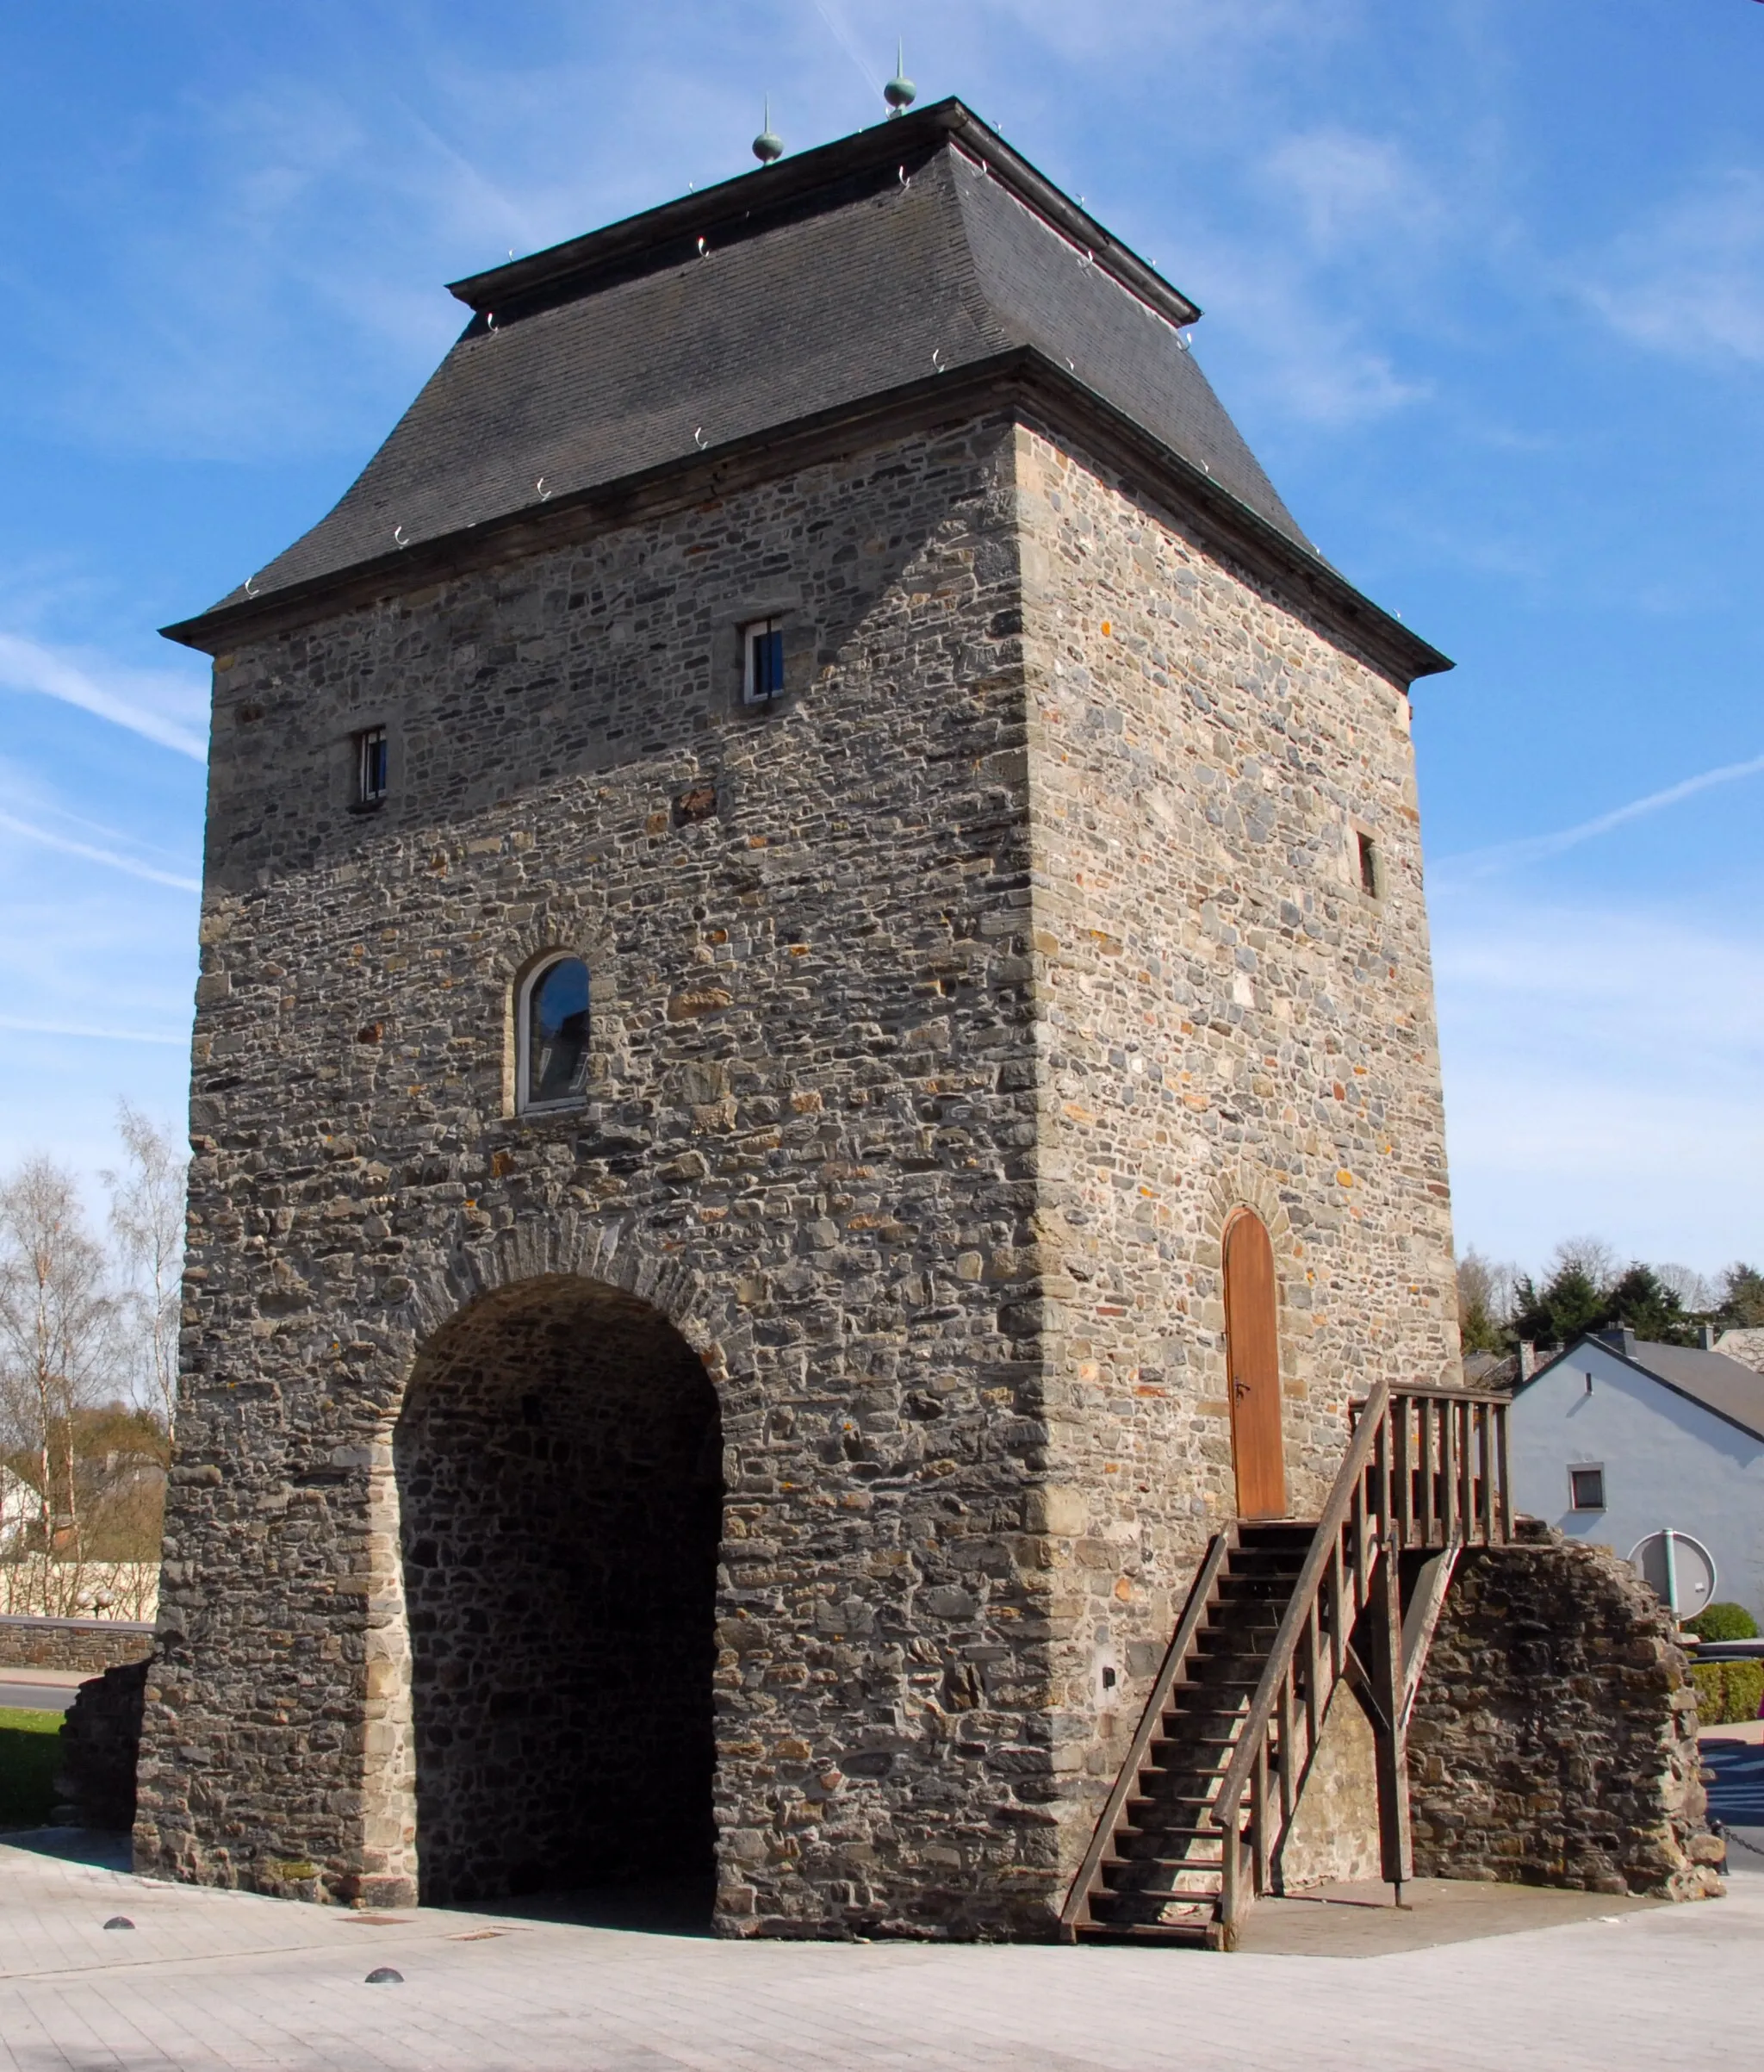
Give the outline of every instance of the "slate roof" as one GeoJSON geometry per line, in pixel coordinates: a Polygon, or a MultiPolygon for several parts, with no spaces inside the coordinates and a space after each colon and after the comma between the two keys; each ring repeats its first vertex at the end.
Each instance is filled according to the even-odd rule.
{"type": "MultiPolygon", "coordinates": [[[[296,594],[400,551],[481,528],[878,396],[1023,352],[1103,402],[1197,470],[1346,598],[1354,594],[1317,557],[1225,411],[1179,333],[1200,311],[953,100],[770,166],[453,286],[473,320],[387,440],[328,516],[214,610],[296,594]]],[[[1412,636],[1414,674],[1450,665],[1412,636]]],[[[200,635],[201,619],[166,630],[178,638],[200,635]]]]}
{"type": "Polygon", "coordinates": [[[1764,1441],[1764,1375],[1718,1352],[1632,1339],[1621,1347],[1602,1334],[1586,1335],[1557,1354],[1515,1391],[1516,1395],[1583,1347],[1594,1346],[1764,1441]]]}

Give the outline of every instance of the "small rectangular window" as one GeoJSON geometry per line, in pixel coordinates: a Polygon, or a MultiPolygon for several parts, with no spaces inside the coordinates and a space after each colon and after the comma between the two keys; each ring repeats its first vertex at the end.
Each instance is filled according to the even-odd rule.
{"type": "Polygon", "coordinates": [[[387,797],[388,787],[388,749],[387,731],[383,726],[363,731],[357,736],[357,803],[363,806],[377,806],[387,797]]]}
{"type": "Polygon", "coordinates": [[[775,618],[750,623],[742,628],[743,678],[743,700],[747,705],[767,705],[775,700],[784,691],[784,650],[782,621],[775,618]]]}
{"type": "Polygon", "coordinates": [[[1571,1508],[1576,1511],[1601,1511],[1606,1508],[1605,1491],[1604,1472],[1601,1465],[1570,1469],[1571,1508]]]}
{"type": "Polygon", "coordinates": [[[1360,882],[1363,891],[1370,896],[1377,897],[1380,890],[1379,877],[1379,862],[1375,840],[1363,831],[1357,835],[1360,882]]]}

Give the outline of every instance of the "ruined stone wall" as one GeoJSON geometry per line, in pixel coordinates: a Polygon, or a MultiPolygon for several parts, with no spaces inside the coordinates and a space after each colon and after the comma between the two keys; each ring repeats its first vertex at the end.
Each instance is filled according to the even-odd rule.
{"type": "Polygon", "coordinates": [[[1455,1373],[1457,1349],[1441,1093],[1407,700],[1401,691],[1078,451],[1025,426],[1018,434],[1034,826],[1048,1398],[1062,1534],[1052,1584],[1068,1851],[1080,1852],[1208,1536],[1236,1510],[1223,1340],[1221,1231],[1233,1206],[1246,1202],[1270,1228],[1279,1285],[1288,1502],[1293,1515],[1315,1515],[1346,1441],[1345,1404],[1377,1379],[1437,1384],[1455,1373]],[[1376,843],[1376,893],[1360,887],[1359,834],[1376,843]],[[1100,1669],[1119,1664],[1116,1710],[1101,1703],[1100,1669]]]}
{"type": "Polygon", "coordinates": [[[1465,1552],[1447,1596],[1411,1722],[1408,1753],[1416,1875],[1537,1883],[1598,1891],[1696,1899],[1720,1888],[1709,1864],[1720,1859],[1720,1844],[1705,1833],[1694,1697],[1672,1621],[1625,1561],[1537,1526],[1528,1544],[1465,1552]]]}
{"type": "Polygon", "coordinates": [[[1011,429],[999,423],[954,426],[249,646],[218,662],[192,1117],[191,1240],[178,1458],[171,1478],[160,1650],[148,1696],[136,1859],[146,1871],[336,1898],[408,1898],[407,1721],[390,1437],[419,1347],[485,1291],[574,1272],[651,1301],[700,1354],[720,1396],[727,1487],[717,1679],[720,1922],[730,1932],[999,1932],[1047,1921],[1062,1886],[1047,1829],[1047,1632],[1025,1502],[1046,1463],[1032,1254],[1035,1105],[1028,1018],[1028,872],[1011,429]],[[509,1017],[519,974],[550,948],[578,949],[593,970],[592,1086],[581,1113],[514,1117],[509,1017]],[[771,611],[786,615],[789,698],[770,713],[741,709],[736,625],[771,611]],[[390,727],[392,796],[377,813],[350,811],[352,729],[390,727]]]}
{"type": "Polygon", "coordinates": [[[136,1770],[148,1661],[140,1659],[109,1667],[78,1689],[60,1727],[59,1763],[54,1787],[63,1804],[56,1809],[55,1820],[88,1828],[127,1832],[136,1812],[136,1770]]]}

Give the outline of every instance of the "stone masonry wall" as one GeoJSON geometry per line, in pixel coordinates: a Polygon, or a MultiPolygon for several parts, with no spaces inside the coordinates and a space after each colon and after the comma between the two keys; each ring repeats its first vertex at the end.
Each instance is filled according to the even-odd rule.
{"type": "Polygon", "coordinates": [[[65,1671],[87,1671],[96,1676],[110,1667],[146,1658],[152,1648],[153,1627],[134,1621],[41,1618],[0,1615],[0,1668],[42,1668],[65,1671]]]}
{"type": "Polygon", "coordinates": [[[1230,1210],[1245,1202],[1269,1225],[1277,1264],[1289,1510],[1314,1516],[1345,1446],[1347,1403],[1377,1379],[1437,1384],[1456,1375],[1457,1346],[1443,1116],[1408,706],[1404,692],[1197,543],[1189,530],[1078,449],[1024,426],[1018,434],[1035,875],[1036,1029],[1042,1079],[1040,1224],[1046,1263],[1047,1398],[1060,1537],[1050,1585],[1066,1852],[1080,1854],[1208,1537],[1236,1510],[1224,1352],[1221,1235],[1230,1210]],[[1362,890],[1357,836],[1375,841],[1378,890],[1362,890]],[[1097,1687],[1105,1664],[1120,1676],[1110,1708],[1097,1687]]]}
{"type": "Polygon", "coordinates": [[[1433,1643],[1410,1727],[1410,1784],[1416,1875],[1527,1882],[1686,1900],[1718,1891],[1719,1842],[1706,1833],[1693,1692],[1671,1619],[1624,1560],[1538,1526],[1529,1544],[1467,1552],[1460,1561],[1433,1643]]]}
{"type": "Polygon", "coordinates": [[[159,1644],[147,1705],[136,1858],[143,1870],[332,1899],[404,1902],[418,1880],[422,1673],[404,1594],[395,1428],[413,1370],[464,1310],[574,1277],[645,1303],[693,1347],[718,1393],[724,1441],[714,1802],[724,1932],[1047,1933],[1208,1532],[1234,1510],[1221,1337],[1220,1229],[1239,1199],[1263,1213],[1277,1247],[1292,1507],[1315,1504],[1344,1442],[1345,1400],[1376,1376],[1440,1379],[1454,1351],[1438,1087],[1403,696],[1084,460],[1009,418],[933,430],[219,657],[195,1066],[189,1295],[159,1644]],[[592,969],[591,1089],[579,1113],[513,1115],[512,1014],[521,974],[559,948],[592,969]],[[741,708],[736,627],[772,613],[786,619],[787,699],[763,715],[741,708]],[[378,812],[351,812],[353,732],[390,728],[392,797],[378,812]],[[1381,843],[1380,896],[1357,890],[1357,829],[1381,843]]]}
{"type": "Polygon", "coordinates": [[[485,1292],[573,1273],[651,1303],[702,1358],[721,1400],[726,1487],[717,1673],[719,1923],[726,1932],[990,1933],[1046,1927],[1062,1885],[1046,1816],[1052,1758],[1035,1487],[1047,1458],[1036,1335],[1026,779],[1010,425],[956,424],[219,657],[192,1108],[191,1235],[178,1457],[171,1478],[160,1649],[148,1696],[136,1860],[146,1871],[345,1901],[408,1900],[407,1683],[391,1436],[419,1350],[485,1292]],[[581,1113],[512,1116],[511,1013],[519,974],[550,948],[578,949],[593,971],[593,1084],[581,1113]],[[786,616],[788,699],[760,715],[741,709],[736,626],[771,612],[786,616]],[[353,730],[390,727],[392,797],[378,813],[349,810],[353,730]]]}

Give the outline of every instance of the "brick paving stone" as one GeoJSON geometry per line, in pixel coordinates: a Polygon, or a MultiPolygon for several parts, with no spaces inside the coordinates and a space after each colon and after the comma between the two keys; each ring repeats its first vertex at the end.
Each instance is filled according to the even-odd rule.
{"type": "Polygon", "coordinates": [[[1224,2072],[1301,2063],[1311,2072],[1359,2071],[1368,2062],[1462,2072],[1506,2072],[1514,2062],[1546,2063],[1556,2072],[1640,2072],[1680,2055],[1692,2004],[1699,2056],[1746,2051],[1753,2020],[1740,1995],[1708,1996],[1705,1980],[1747,1976],[1764,1923],[1764,1876],[1736,1875],[1723,1901],[1637,1912],[1363,1959],[1061,1947],[728,1942],[432,1908],[383,1920],[212,1889],[171,1886],[15,1846],[0,1846],[0,2072],[1224,2072]],[[369,1988],[366,1972],[390,1963],[405,1984],[369,1988]],[[101,1927],[118,1910],[138,1922],[133,1935],[101,1927]]]}

